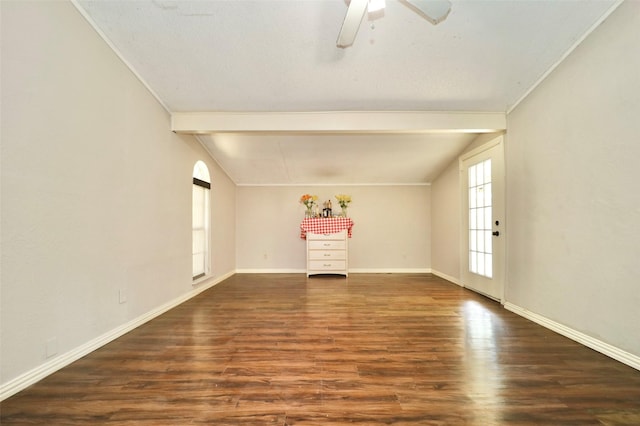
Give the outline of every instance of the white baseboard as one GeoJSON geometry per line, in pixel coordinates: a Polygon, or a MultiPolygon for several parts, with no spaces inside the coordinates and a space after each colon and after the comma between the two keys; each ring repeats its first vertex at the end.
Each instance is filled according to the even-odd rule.
{"type": "Polygon", "coordinates": [[[235,274],[235,270],[221,276],[202,281],[198,287],[187,293],[136,318],[91,340],[86,343],[44,363],[33,369],[5,383],[0,386],[0,402],[33,384],[112,341],[147,322],[192,298],[235,274]]]}
{"type": "Polygon", "coordinates": [[[384,274],[397,273],[431,273],[431,268],[382,268],[378,269],[372,268],[349,268],[349,273],[380,273],[384,274]]]}
{"type": "Polygon", "coordinates": [[[614,359],[635,369],[640,370],[640,356],[635,355],[585,334],[535,313],[508,302],[503,305],[506,309],[519,315],[555,332],[614,359]]]}
{"type": "Polygon", "coordinates": [[[463,285],[459,279],[449,275],[443,273],[439,271],[431,269],[431,273],[433,274],[448,281],[460,286],[463,287],[463,285]]]}
{"type": "Polygon", "coordinates": [[[295,273],[306,274],[306,269],[300,269],[284,268],[280,269],[276,268],[268,268],[262,269],[250,268],[248,269],[237,269],[236,271],[237,273],[258,274],[282,273],[295,273]]]}
{"type": "MultiPolygon", "coordinates": [[[[431,273],[431,268],[385,268],[381,269],[361,268],[351,268],[347,271],[350,273],[431,273]]],[[[297,273],[306,274],[306,269],[281,269],[274,268],[270,269],[238,269],[236,273],[262,273],[266,274],[271,273],[297,273]]]]}

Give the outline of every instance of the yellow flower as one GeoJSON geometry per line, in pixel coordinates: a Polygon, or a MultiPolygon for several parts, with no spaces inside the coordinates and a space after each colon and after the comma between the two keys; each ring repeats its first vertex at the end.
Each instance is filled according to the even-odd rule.
{"type": "Polygon", "coordinates": [[[339,194],[334,197],[338,200],[339,205],[343,208],[346,208],[348,205],[352,200],[350,195],[340,194],[339,194]]]}

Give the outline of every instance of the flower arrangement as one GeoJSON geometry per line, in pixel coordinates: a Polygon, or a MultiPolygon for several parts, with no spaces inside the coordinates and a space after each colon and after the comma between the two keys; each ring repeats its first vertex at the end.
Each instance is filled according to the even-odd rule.
{"type": "Polygon", "coordinates": [[[338,200],[339,204],[342,209],[346,209],[349,204],[352,200],[350,195],[340,194],[339,194],[334,197],[338,200]]]}
{"type": "Polygon", "coordinates": [[[300,197],[299,203],[304,204],[307,210],[310,211],[316,203],[317,199],[318,201],[318,196],[316,195],[304,194],[300,197]]]}

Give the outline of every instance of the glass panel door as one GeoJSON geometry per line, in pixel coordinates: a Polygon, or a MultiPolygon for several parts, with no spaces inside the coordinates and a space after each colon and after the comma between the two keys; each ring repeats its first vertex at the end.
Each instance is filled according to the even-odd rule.
{"type": "Polygon", "coordinates": [[[462,210],[461,221],[462,236],[461,249],[461,285],[497,300],[502,300],[504,291],[504,258],[505,254],[504,231],[504,158],[503,139],[501,136],[460,157],[462,210]]]}

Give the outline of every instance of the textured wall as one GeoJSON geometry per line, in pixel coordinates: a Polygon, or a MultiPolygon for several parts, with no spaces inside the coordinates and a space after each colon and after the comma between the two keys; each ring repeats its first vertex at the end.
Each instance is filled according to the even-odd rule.
{"type": "Polygon", "coordinates": [[[349,209],[349,216],[354,220],[353,238],[349,240],[349,269],[361,271],[405,271],[428,270],[430,266],[430,226],[430,186],[299,186],[249,187],[239,186],[237,198],[238,251],[237,266],[239,270],[305,270],[305,242],[299,238],[299,226],[304,214],[304,207],[297,202],[301,195],[307,193],[319,195],[321,202],[331,198],[335,212],[340,210],[335,198],[336,194],[344,193],[352,196],[353,200],[349,209]]]}
{"type": "Polygon", "coordinates": [[[219,276],[235,270],[235,187],[194,139],[171,133],[169,115],[68,2],[2,2],[2,267],[1,272],[2,384],[60,356],[164,304],[193,292],[191,278],[191,180],[193,164],[200,158],[208,162],[213,181],[213,272],[219,276]],[[119,303],[121,290],[126,295],[127,303],[119,303]]]}
{"type": "Polygon", "coordinates": [[[508,257],[506,298],[509,302],[634,354],[640,355],[640,272],[638,268],[640,227],[640,170],[636,164],[640,154],[638,123],[640,110],[640,1],[626,1],[570,55],[566,60],[509,115],[506,149],[507,179],[508,257]]]}

